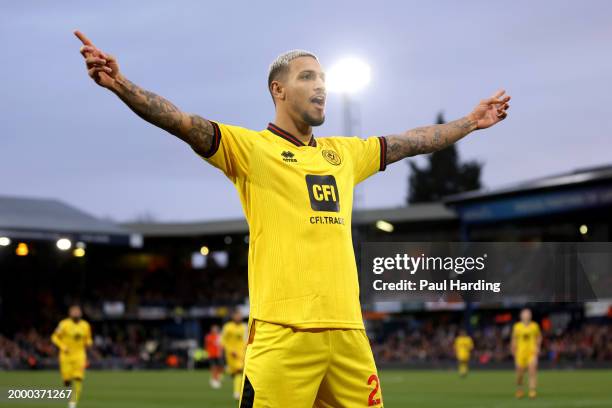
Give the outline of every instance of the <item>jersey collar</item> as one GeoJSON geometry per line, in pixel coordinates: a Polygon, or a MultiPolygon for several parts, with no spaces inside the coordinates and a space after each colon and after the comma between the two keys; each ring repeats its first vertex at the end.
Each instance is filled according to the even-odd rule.
{"type": "Polygon", "coordinates": [[[292,143],[297,146],[307,146],[316,147],[316,141],[313,134],[308,144],[306,145],[296,137],[290,133],[273,124],[274,123],[269,123],[267,129],[274,134],[292,143]]]}

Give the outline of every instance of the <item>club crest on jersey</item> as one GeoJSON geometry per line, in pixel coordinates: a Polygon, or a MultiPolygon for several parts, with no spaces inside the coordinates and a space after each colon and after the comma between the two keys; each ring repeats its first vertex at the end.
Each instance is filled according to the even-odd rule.
{"type": "Polygon", "coordinates": [[[322,150],[322,156],[331,164],[336,166],[341,164],[341,159],[339,155],[334,151],[332,150],[322,150]]]}
{"type": "Polygon", "coordinates": [[[295,154],[289,151],[283,151],[281,154],[283,161],[288,162],[297,162],[297,159],[294,158],[295,154]]]}
{"type": "Polygon", "coordinates": [[[317,211],[339,212],[340,210],[339,193],[334,175],[306,175],[306,182],[311,206],[312,210],[317,211]]]}

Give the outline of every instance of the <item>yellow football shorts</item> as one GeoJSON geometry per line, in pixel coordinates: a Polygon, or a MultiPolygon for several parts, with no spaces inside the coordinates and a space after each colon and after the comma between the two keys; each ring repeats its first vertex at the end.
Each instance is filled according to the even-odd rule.
{"type": "Polygon", "coordinates": [[[530,349],[518,349],[515,354],[515,362],[516,366],[523,369],[528,367],[537,357],[535,351],[530,349]]]}
{"type": "Polygon", "coordinates": [[[60,357],[59,361],[60,373],[63,381],[71,381],[77,379],[84,379],[85,370],[86,362],[86,358],[78,356],[76,357],[69,356],[71,357],[60,357]]]}
{"type": "Polygon", "coordinates": [[[226,363],[227,364],[226,368],[230,375],[236,374],[242,372],[244,365],[244,350],[236,350],[234,351],[225,349],[225,353],[226,363]]]}
{"type": "Polygon", "coordinates": [[[461,351],[456,354],[457,361],[464,363],[469,361],[470,359],[470,353],[461,351]]]}
{"type": "Polygon", "coordinates": [[[322,329],[300,330],[285,326],[259,321],[252,321],[250,330],[249,343],[247,347],[240,408],[257,407],[284,408],[383,407],[382,395],[377,371],[367,335],[364,330],[350,329],[322,329]]]}

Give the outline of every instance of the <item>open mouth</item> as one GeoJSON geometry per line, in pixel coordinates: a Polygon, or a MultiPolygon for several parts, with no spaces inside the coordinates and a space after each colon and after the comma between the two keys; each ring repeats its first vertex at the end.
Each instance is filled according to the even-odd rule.
{"type": "Polygon", "coordinates": [[[316,105],[321,108],[323,108],[325,104],[325,96],[323,95],[318,95],[311,98],[310,101],[316,105]]]}

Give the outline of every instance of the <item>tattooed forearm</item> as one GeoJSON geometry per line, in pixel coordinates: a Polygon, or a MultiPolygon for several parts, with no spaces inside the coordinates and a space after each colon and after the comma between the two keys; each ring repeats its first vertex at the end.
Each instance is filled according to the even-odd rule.
{"type": "Polygon", "coordinates": [[[212,124],[207,120],[197,115],[190,115],[190,126],[185,138],[183,139],[197,152],[203,155],[206,155],[210,151],[213,141],[214,130],[212,124]]]}
{"type": "Polygon", "coordinates": [[[204,154],[210,149],[213,139],[213,128],[209,121],[197,115],[186,114],[169,101],[162,97],[144,89],[136,85],[124,77],[116,78],[113,91],[130,109],[140,117],[150,123],[167,131],[188,143],[196,152],[204,154]]]}
{"type": "Polygon", "coordinates": [[[422,154],[435,152],[449,146],[476,129],[476,121],[471,120],[466,117],[449,123],[416,128],[400,134],[385,136],[387,143],[386,164],[392,163],[407,157],[422,154]]]}

